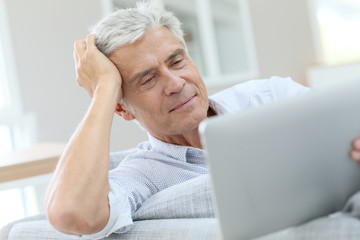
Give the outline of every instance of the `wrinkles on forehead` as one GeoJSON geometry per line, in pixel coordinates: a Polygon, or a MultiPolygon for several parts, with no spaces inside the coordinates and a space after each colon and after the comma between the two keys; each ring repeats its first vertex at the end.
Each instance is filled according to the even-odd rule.
{"type": "Polygon", "coordinates": [[[112,52],[109,57],[119,70],[122,78],[123,78],[123,84],[129,86],[136,84],[137,80],[154,71],[157,71],[160,66],[166,64],[180,54],[186,55],[186,52],[183,46],[173,35],[167,28],[162,27],[157,29],[156,29],[149,32],[141,39],[131,44],[119,48],[112,52]]]}
{"type": "Polygon", "coordinates": [[[180,55],[184,56],[186,53],[183,48],[177,48],[169,54],[165,60],[161,61],[152,57],[146,57],[142,58],[138,56],[133,58],[122,55],[118,57],[115,53],[114,55],[110,57],[112,61],[116,66],[119,71],[122,75],[123,81],[127,84],[132,85],[136,85],[137,81],[148,74],[156,70],[159,65],[163,64],[167,64],[175,58],[180,55]]]}

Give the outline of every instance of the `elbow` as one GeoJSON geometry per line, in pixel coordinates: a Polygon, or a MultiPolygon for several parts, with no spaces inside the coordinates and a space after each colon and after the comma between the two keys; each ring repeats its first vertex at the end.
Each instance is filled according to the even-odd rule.
{"type": "Polygon", "coordinates": [[[91,218],[87,216],[88,213],[77,210],[71,210],[71,208],[61,207],[55,207],[51,208],[47,207],[47,217],[51,225],[57,230],[61,232],[66,234],[77,235],[86,235],[95,233],[100,231],[104,226],[105,228],[106,223],[100,221],[95,218],[91,218]]]}

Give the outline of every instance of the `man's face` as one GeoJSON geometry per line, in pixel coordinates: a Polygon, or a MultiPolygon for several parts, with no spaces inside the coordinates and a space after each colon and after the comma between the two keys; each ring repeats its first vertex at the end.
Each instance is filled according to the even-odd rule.
{"type": "Polygon", "coordinates": [[[114,62],[121,74],[123,83],[122,82],[123,95],[129,105],[131,105],[135,112],[132,116],[136,119],[154,136],[160,139],[164,139],[164,136],[172,136],[188,134],[197,129],[200,122],[207,117],[208,106],[208,98],[205,85],[195,65],[188,55],[185,51],[183,46],[172,34],[166,27],[161,27],[147,33],[143,38],[130,45],[122,47],[116,50],[110,55],[110,59],[114,62]]]}

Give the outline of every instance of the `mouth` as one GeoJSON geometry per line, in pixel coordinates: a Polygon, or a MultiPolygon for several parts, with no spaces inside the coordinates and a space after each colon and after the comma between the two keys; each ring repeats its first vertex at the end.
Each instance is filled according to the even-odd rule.
{"type": "Polygon", "coordinates": [[[192,100],[195,96],[194,94],[193,96],[192,96],[184,101],[177,104],[168,112],[170,113],[183,107],[192,100]]]}

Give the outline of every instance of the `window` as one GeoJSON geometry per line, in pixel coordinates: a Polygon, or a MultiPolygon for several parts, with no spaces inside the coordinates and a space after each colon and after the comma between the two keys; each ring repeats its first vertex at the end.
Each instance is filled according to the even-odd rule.
{"type": "Polygon", "coordinates": [[[35,116],[31,113],[23,113],[17,78],[17,74],[12,50],[13,49],[8,27],[7,16],[5,9],[5,1],[0,0],[0,131],[4,134],[0,134],[0,142],[5,145],[0,145],[0,152],[4,152],[10,149],[15,148],[26,147],[35,141],[35,116]],[[2,146],[7,146],[6,148],[2,146]]]}
{"type": "MultiPolygon", "coordinates": [[[[1,117],[2,115],[4,119],[5,114],[4,112],[10,107],[10,103],[9,90],[7,86],[7,78],[5,68],[4,59],[4,55],[2,49],[3,44],[2,44],[0,40],[0,115],[1,117]]],[[[11,134],[10,127],[6,125],[1,125],[2,124],[0,121],[0,153],[8,151],[12,149],[13,147],[12,139],[11,134]]]]}
{"type": "MultiPolygon", "coordinates": [[[[8,151],[13,148],[13,143],[11,135],[11,130],[9,125],[7,125],[8,121],[8,116],[11,111],[11,105],[10,90],[8,85],[8,81],[7,70],[5,64],[4,38],[5,29],[5,25],[1,18],[0,31],[0,120],[0,153],[8,151]]],[[[0,5],[0,10],[2,10],[2,5],[0,5]]]]}
{"type": "MultiPolygon", "coordinates": [[[[18,147],[24,147],[33,142],[35,118],[32,114],[24,114],[22,113],[20,96],[18,90],[15,67],[11,52],[12,48],[8,28],[4,1],[0,0],[0,154],[18,147]]],[[[6,183],[0,184],[0,228],[7,223],[14,220],[38,213],[39,209],[35,194],[36,189],[32,186],[23,187],[29,182],[19,184],[11,183],[6,183]]]]}
{"type": "Polygon", "coordinates": [[[12,139],[10,130],[9,126],[3,125],[4,126],[0,126],[0,144],[1,148],[0,149],[0,153],[2,153],[10,151],[13,147],[12,139]]]}
{"type": "MultiPolygon", "coordinates": [[[[3,55],[1,47],[0,48],[0,82],[0,109],[6,108],[4,107],[6,106],[5,99],[6,99],[5,94],[5,81],[4,81],[6,78],[5,74],[5,70],[3,58],[3,55]]],[[[0,41],[0,46],[2,46],[1,42],[0,41]]]]}
{"type": "Polygon", "coordinates": [[[10,222],[19,219],[23,218],[27,216],[35,215],[39,213],[39,209],[38,204],[36,200],[36,195],[35,188],[31,186],[23,188],[8,189],[0,191],[0,197],[1,201],[0,208],[1,215],[0,216],[0,228],[10,222]]]}
{"type": "Polygon", "coordinates": [[[318,48],[319,56],[318,56],[320,63],[324,63],[326,65],[334,65],[345,64],[353,62],[360,61],[360,32],[358,31],[360,24],[360,0],[309,0],[313,13],[316,26],[315,27],[315,35],[317,35],[318,48]]]}

